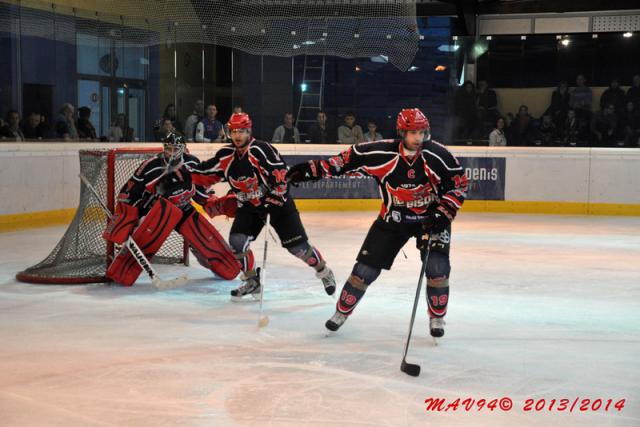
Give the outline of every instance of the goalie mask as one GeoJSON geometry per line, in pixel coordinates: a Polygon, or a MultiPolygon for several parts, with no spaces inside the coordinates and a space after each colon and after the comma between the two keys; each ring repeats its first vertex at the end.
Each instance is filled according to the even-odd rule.
{"type": "Polygon", "coordinates": [[[165,160],[166,160],[168,166],[172,167],[172,168],[177,166],[182,162],[182,158],[186,148],[186,145],[183,137],[174,133],[169,133],[165,138],[163,142],[165,160]]]}

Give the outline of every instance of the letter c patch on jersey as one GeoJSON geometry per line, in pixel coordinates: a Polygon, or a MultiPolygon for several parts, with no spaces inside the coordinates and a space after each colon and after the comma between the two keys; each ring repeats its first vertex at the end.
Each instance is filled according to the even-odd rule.
{"type": "Polygon", "coordinates": [[[415,170],[413,169],[409,169],[407,173],[407,177],[410,179],[415,179],[415,170]]]}

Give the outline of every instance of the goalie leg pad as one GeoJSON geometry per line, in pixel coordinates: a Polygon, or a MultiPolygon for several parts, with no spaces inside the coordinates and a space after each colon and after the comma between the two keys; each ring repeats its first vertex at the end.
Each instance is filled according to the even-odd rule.
{"type": "Polygon", "coordinates": [[[137,208],[127,203],[120,202],[115,206],[115,211],[112,217],[108,222],[107,226],[103,234],[103,238],[108,241],[118,244],[122,244],[129,237],[139,218],[139,213],[137,208]]]}
{"type": "Polygon", "coordinates": [[[198,213],[194,211],[178,228],[177,230],[185,239],[190,245],[200,264],[209,269],[224,279],[229,280],[233,279],[240,273],[240,265],[231,249],[224,239],[212,224],[198,213]]]}
{"type": "MultiPolygon", "coordinates": [[[[132,237],[149,261],[159,249],[174,228],[182,219],[183,214],[181,210],[166,200],[161,197],[153,206],[149,212],[143,219],[141,223],[133,233],[132,237]]],[[[127,249],[123,247],[107,270],[106,276],[111,280],[125,286],[131,286],[136,280],[141,273],[142,269],[135,259],[127,249]]]]}

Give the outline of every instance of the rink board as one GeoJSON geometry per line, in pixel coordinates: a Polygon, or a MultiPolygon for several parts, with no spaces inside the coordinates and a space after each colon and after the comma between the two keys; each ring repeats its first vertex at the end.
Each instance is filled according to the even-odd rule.
{"type": "MultiPolygon", "coordinates": [[[[543,214],[640,215],[640,149],[567,148],[451,147],[470,177],[471,189],[463,210],[478,212],[527,213],[543,214]]],[[[52,143],[21,143],[0,145],[0,170],[4,173],[0,190],[0,231],[68,222],[77,206],[80,191],[78,149],[131,147],[131,144],[80,143],[76,144],[52,143]]],[[[376,184],[370,179],[352,179],[348,178],[304,185],[292,191],[301,210],[339,211],[378,210],[380,206],[376,184]]],[[[340,145],[276,145],[280,152],[290,163],[335,155],[348,147],[340,145]]],[[[202,159],[210,158],[219,148],[220,144],[189,144],[190,151],[202,159]]],[[[156,147],[161,144],[137,144],[137,146],[156,147]]],[[[224,191],[226,186],[220,185],[220,190],[224,191]]]]}

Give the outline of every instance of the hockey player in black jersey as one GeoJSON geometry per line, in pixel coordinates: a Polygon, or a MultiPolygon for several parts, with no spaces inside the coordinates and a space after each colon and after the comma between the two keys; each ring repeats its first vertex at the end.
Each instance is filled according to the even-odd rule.
{"type": "Polygon", "coordinates": [[[230,231],[229,242],[241,264],[244,275],[244,284],[237,289],[231,291],[232,300],[237,301],[249,295],[257,299],[262,291],[259,273],[256,269],[252,252],[249,248],[250,242],[256,238],[264,226],[267,218],[279,237],[284,248],[314,269],[317,277],[321,279],[327,294],[332,295],[336,289],[334,275],[317,249],[310,244],[293,199],[289,196],[286,178],[287,167],[275,148],[266,142],[257,140],[251,136],[252,123],[247,113],[234,113],[227,124],[230,134],[231,143],[222,147],[214,157],[191,169],[194,183],[209,186],[221,181],[227,182],[235,194],[240,205],[230,231]]]}
{"type": "Polygon", "coordinates": [[[457,160],[443,145],[431,140],[429,121],[419,109],[404,109],[397,116],[397,129],[400,139],[371,142],[357,144],[336,156],[323,160],[314,160],[291,167],[286,178],[292,183],[315,180],[343,175],[370,176],[377,181],[384,200],[378,217],[373,223],[358,254],[356,263],[342,290],[335,313],[325,324],[329,330],[336,331],[346,320],[363,296],[369,285],[375,281],[383,269],[389,270],[397,254],[411,237],[416,237],[418,249],[423,253],[430,234],[432,238],[427,268],[427,299],[431,335],[438,338],[444,335],[444,318],[447,308],[449,293],[451,223],[462,205],[466,194],[468,181],[462,168],[457,160]]]}
{"type": "MultiPolygon", "coordinates": [[[[171,133],[164,140],[164,151],[142,163],[120,191],[114,213],[102,237],[115,244],[121,244],[131,235],[147,258],[151,259],[174,229],[182,235],[201,264],[226,280],[234,279],[239,273],[240,267],[230,248],[212,224],[195,210],[191,203],[192,200],[201,205],[210,216],[222,215],[234,216],[238,205],[233,195],[219,198],[193,183],[188,167],[197,165],[200,161],[196,157],[185,152],[186,146],[182,137],[171,133]]],[[[141,272],[141,268],[124,245],[122,249],[108,267],[106,276],[113,281],[126,286],[131,286],[136,280],[141,272]]]]}

